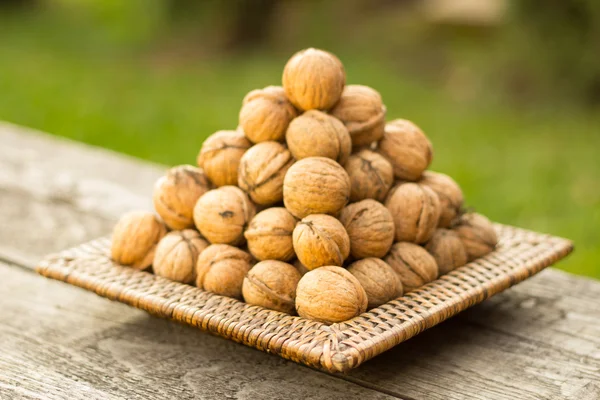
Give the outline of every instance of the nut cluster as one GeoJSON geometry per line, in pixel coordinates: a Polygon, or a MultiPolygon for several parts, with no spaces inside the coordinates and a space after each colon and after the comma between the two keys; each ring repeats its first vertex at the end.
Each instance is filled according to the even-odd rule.
{"type": "Polygon", "coordinates": [[[450,176],[426,170],[432,162],[433,146],[423,131],[411,121],[398,119],[386,123],[386,107],[379,92],[364,85],[347,85],[344,67],[335,55],[312,47],[294,54],[283,69],[282,86],[270,86],[249,92],[242,101],[237,130],[221,130],[205,139],[197,158],[197,166],[181,165],[172,168],[156,182],[153,194],[155,214],[143,210],[124,215],[114,228],[111,255],[114,262],[138,269],[151,269],[157,275],[256,306],[329,324],[345,321],[430,283],[438,277],[493,251],[499,241],[493,224],[481,214],[465,213],[463,191],[450,176]]]}

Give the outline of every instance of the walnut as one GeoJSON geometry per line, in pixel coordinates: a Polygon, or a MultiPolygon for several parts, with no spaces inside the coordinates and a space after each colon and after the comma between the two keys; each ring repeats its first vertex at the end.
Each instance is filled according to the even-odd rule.
{"type": "Polygon", "coordinates": [[[134,211],[123,215],[114,228],[112,237],[111,250],[111,256],[114,261],[122,265],[130,266],[137,269],[143,270],[149,267],[152,263],[157,243],[160,241],[167,231],[166,227],[162,221],[151,212],[141,211],[134,211]]]}
{"type": "Polygon", "coordinates": [[[315,214],[306,217],[297,224],[293,232],[293,247],[298,258],[308,269],[312,270],[316,268],[329,265],[341,266],[350,253],[350,239],[344,227],[336,218],[322,214],[315,214]]]}
{"type": "Polygon", "coordinates": [[[309,110],[292,121],[289,126],[286,133],[286,141],[292,155],[298,160],[314,156],[326,157],[336,161],[342,165],[346,163],[351,152],[351,140],[347,129],[339,120],[323,112],[316,110],[309,110]]]}
{"type": "Polygon", "coordinates": [[[356,259],[371,257],[376,257],[381,258],[388,252],[394,240],[395,234],[395,228],[392,216],[387,208],[380,203],[372,199],[368,199],[359,202],[350,204],[343,209],[340,215],[340,221],[344,226],[350,239],[350,249],[352,257],[356,259]]]}
{"type": "Polygon", "coordinates": [[[268,86],[266,88],[252,91],[245,96],[239,116],[239,123],[248,139],[255,143],[267,141],[282,141],[289,123],[297,116],[297,111],[285,95],[283,88],[278,86],[268,86]]]}
{"type": "Polygon", "coordinates": [[[375,308],[399,297],[403,295],[403,287],[399,277],[395,272],[390,265],[378,258],[365,258],[351,264],[348,268],[348,272],[355,276],[367,294],[368,304],[368,309],[375,308]]]}
{"type": "Polygon", "coordinates": [[[422,131],[414,124],[408,120],[397,119],[386,124],[383,137],[378,145],[378,151],[389,160],[393,167],[395,176],[400,179],[412,181],[418,180],[425,169],[430,165],[433,155],[432,144],[422,131]]]}
{"type": "Polygon", "coordinates": [[[248,245],[249,250],[253,256],[259,260],[272,260],[289,261],[295,256],[293,245],[292,233],[297,222],[296,218],[283,207],[273,207],[260,212],[253,218],[244,234],[248,245]]]}
{"type": "Polygon", "coordinates": [[[159,242],[157,246],[153,263],[153,269],[155,274],[178,282],[187,283],[193,282],[196,277],[196,264],[198,257],[209,245],[200,235],[197,231],[190,229],[179,231],[174,231],[169,233],[159,242]]]}
{"type": "Polygon", "coordinates": [[[295,306],[296,288],[301,277],[301,275],[295,267],[282,261],[269,260],[260,262],[253,267],[245,278],[243,284],[243,296],[246,303],[256,305],[290,314],[295,313],[295,306]]]}
{"type": "Polygon", "coordinates": [[[202,169],[187,165],[182,165],[171,168],[167,171],[166,175],[158,179],[154,187],[153,194],[153,202],[155,210],[161,217],[169,228],[177,230],[193,227],[193,210],[198,198],[210,189],[211,185],[202,169]]]}
{"type": "Polygon", "coordinates": [[[482,215],[477,213],[468,213],[461,216],[455,223],[452,228],[459,236],[464,246],[470,261],[471,261],[486,255],[494,250],[498,242],[498,238],[495,230],[489,219],[482,215]]]}
{"type": "Polygon", "coordinates": [[[421,244],[430,239],[437,227],[441,211],[438,196],[429,187],[409,182],[405,182],[398,184],[392,188],[386,200],[385,204],[394,219],[395,229],[395,240],[412,242],[421,244]]]}
{"type": "Polygon", "coordinates": [[[206,173],[210,179],[217,187],[229,185],[237,185],[238,181],[238,167],[243,154],[250,148],[252,144],[244,135],[243,131],[237,131],[223,130],[215,133],[208,137],[204,142],[197,159],[197,163],[206,173]]]}
{"type": "Polygon", "coordinates": [[[196,268],[197,277],[196,282],[197,287],[217,294],[234,298],[242,299],[242,287],[244,278],[248,272],[252,268],[253,260],[251,255],[244,251],[232,246],[223,244],[212,244],[203,251],[197,261],[196,268]]]}
{"type": "Polygon", "coordinates": [[[301,317],[307,318],[329,324],[348,320],[361,314],[366,311],[368,303],[366,292],[356,278],[344,268],[333,266],[327,266],[307,272],[300,280],[296,290],[296,310],[301,317]]]}
{"type": "Polygon", "coordinates": [[[426,250],[435,258],[439,270],[439,274],[442,275],[464,265],[468,262],[468,257],[464,246],[460,238],[457,233],[451,230],[441,228],[436,230],[434,234],[425,246],[426,250]]]}
{"type": "Polygon", "coordinates": [[[346,77],[344,67],[338,58],[330,53],[319,49],[309,48],[294,54],[286,64],[283,72],[282,83],[286,94],[290,101],[298,108],[302,110],[308,110],[312,109],[327,110],[334,106],[340,98],[345,85],[346,77]]]}
{"type": "Polygon", "coordinates": [[[245,191],[255,203],[263,205],[270,205],[276,203],[281,202],[283,198],[283,182],[286,172],[295,161],[285,146],[277,142],[267,141],[258,144],[249,149],[242,157],[240,162],[238,176],[238,186],[245,191]]]}
{"type": "Polygon", "coordinates": [[[352,146],[355,148],[367,145],[380,140],[383,136],[384,132],[386,108],[382,103],[382,99],[379,93],[375,90],[367,86],[359,85],[348,85],[345,88],[339,101],[331,111],[332,115],[342,121],[349,131],[352,141],[352,146]]]}
{"type": "Polygon", "coordinates": [[[389,161],[379,154],[369,149],[363,149],[356,153],[351,155],[345,165],[345,169],[349,176],[351,184],[350,202],[355,202],[366,199],[374,199],[383,202],[394,181],[393,168],[389,161]]]}
{"type": "Polygon", "coordinates": [[[384,259],[394,270],[398,275],[403,285],[405,293],[412,291],[436,279],[439,273],[437,264],[433,256],[422,247],[413,243],[405,242],[397,242],[392,247],[389,253],[384,259]]]}
{"type": "Polygon", "coordinates": [[[339,164],[330,159],[322,157],[309,157],[295,163],[288,171],[284,179],[284,187],[283,194],[285,207],[297,218],[302,218],[311,214],[325,214],[336,215],[348,202],[350,191],[350,181],[347,173],[339,164]]]}
{"type": "Polygon", "coordinates": [[[245,243],[243,233],[248,223],[255,216],[255,207],[246,194],[240,189],[234,186],[224,186],[205,193],[198,201],[194,209],[194,220],[197,228],[210,243],[238,245],[245,243]]]}
{"type": "Polygon", "coordinates": [[[450,226],[452,222],[460,213],[463,205],[464,199],[462,191],[458,184],[449,176],[444,174],[425,170],[419,183],[427,186],[433,190],[439,197],[441,208],[441,213],[438,225],[440,227],[446,228],[450,226]]]}

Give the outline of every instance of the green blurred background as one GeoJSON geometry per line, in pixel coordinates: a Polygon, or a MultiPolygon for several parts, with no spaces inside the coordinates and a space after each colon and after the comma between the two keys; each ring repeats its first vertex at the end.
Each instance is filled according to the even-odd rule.
{"type": "Polygon", "coordinates": [[[215,130],[235,128],[242,98],[249,90],[279,83],[283,66],[293,52],[312,45],[337,53],[347,69],[348,82],[369,85],[380,91],[388,108],[388,118],[408,118],[418,123],[431,138],[435,151],[433,169],[452,175],[464,189],[468,205],[495,220],[574,239],[577,251],[558,266],[571,272],[600,278],[600,46],[600,2],[589,0],[341,0],[326,1],[262,0],[193,1],[187,0],[0,0],[0,119],[166,164],[193,163],[203,140],[215,130]]]}

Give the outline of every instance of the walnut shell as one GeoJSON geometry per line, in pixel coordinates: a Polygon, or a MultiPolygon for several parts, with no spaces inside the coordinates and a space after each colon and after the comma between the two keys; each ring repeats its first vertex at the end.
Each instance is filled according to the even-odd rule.
{"type": "Polygon", "coordinates": [[[297,224],[293,232],[293,246],[299,260],[310,270],[327,265],[332,266],[332,265],[341,266],[350,253],[350,239],[343,225],[335,218],[328,215],[320,214],[316,214],[305,217],[297,224]]]}
{"type": "Polygon", "coordinates": [[[436,230],[434,234],[425,246],[426,250],[435,258],[439,270],[439,274],[442,275],[464,265],[468,262],[468,257],[464,246],[460,238],[457,233],[451,230],[441,228],[436,230]]]}
{"type": "Polygon", "coordinates": [[[209,245],[200,235],[197,231],[190,229],[179,231],[174,231],[169,233],[159,242],[157,246],[153,263],[153,269],[155,274],[178,282],[187,283],[193,282],[196,277],[196,263],[199,256],[209,245]]]}
{"type": "Polygon", "coordinates": [[[385,205],[390,212],[394,220],[395,228],[395,240],[412,242],[420,244],[429,240],[437,227],[441,211],[440,203],[437,195],[429,187],[410,182],[404,182],[398,184],[392,188],[386,200],[385,205]]]}
{"type": "Polygon", "coordinates": [[[392,216],[387,208],[380,203],[372,199],[368,199],[359,202],[350,204],[343,209],[340,215],[340,221],[344,226],[350,239],[350,252],[353,258],[358,259],[370,257],[375,257],[380,258],[386,255],[394,242],[395,232],[394,222],[392,216]]]}
{"type": "Polygon", "coordinates": [[[161,217],[169,228],[176,230],[189,228],[194,226],[193,217],[193,209],[198,199],[211,188],[211,184],[208,179],[203,170],[189,165],[182,165],[171,168],[167,171],[166,175],[158,179],[154,186],[153,195],[153,202],[155,210],[161,217]]]}
{"type": "Polygon", "coordinates": [[[384,133],[386,109],[382,102],[381,95],[375,90],[367,86],[359,85],[349,85],[344,88],[339,102],[335,105],[330,114],[342,121],[349,131],[354,149],[355,148],[368,145],[381,139],[384,133]]]}
{"type": "Polygon", "coordinates": [[[430,254],[422,247],[413,243],[405,242],[397,242],[392,247],[389,253],[384,259],[394,270],[398,275],[403,285],[405,293],[412,291],[436,279],[439,274],[438,267],[434,257],[430,254]]]}
{"type": "Polygon", "coordinates": [[[254,257],[259,260],[272,260],[289,261],[295,256],[292,234],[298,220],[283,207],[273,207],[260,212],[253,218],[244,234],[249,250],[254,257]]]}
{"type": "Polygon", "coordinates": [[[250,92],[245,96],[239,116],[239,123],[247,138],[254,143],[269,141],[282,141],[289,123],[297,116],[297,111],[285,95],[283,88],[278,86],[269,86],[263,89],[254,90],[250,92]]]}
{"type": "Polygon", "coordinates": [[[284,67],[282,82],[283,87],[288,98],[296,107],[302,110],[308,110],[312,109],[327,110],[334,106],[340,98],[345,85],[346,77],[344,68],[340,60],[331,53],[318,49],[308,48],[293,55],[284,67]]]}
{"type": "Polygon", "coordinates": [[[249,222],[254,216],[256,212],[254,204],[250,201],[247,195],[240,189],[234,186],[224,186],[207,192],[199,199],[194,209],[194,220],[197,228],[210,243],[238,245],[245,243],[243,234],[249,222]]]}
{"type": "Polygon", "coordinates": [[[345,321],[357,316],[366,311],[368,303],[366,292],[357,279],[349,272],[343,268],[334,266],[326,266],[309,272],[300,279],[296,291],[296,310],[300,316],[328,324],[345,321]]]}
{"type": "Polygon", "coordinates": [[[296,160],[300,160],[309,157],[326,157],[338,162],[342,165],[346,163],[351,152],[351,140],[348,131],[341,121],[323,112],[316,110],[309,110],[292,121],[289,126],[286,133],[286,141],[290,151],[296,160]]]}
{"type": "Polygon", "coordinates": [[[433,152],[431,143],[419,127],[407,120],[397,119],[386,124],[383,137],[378,145],[378,151],[392,164],[395,176],[400,179],[415,181],[419,179],[423,171],[427,169],[431,162],[433,157],[433,152]]]}
{"type": "Polygon", "coordinates": [[[133,211],[122,216],[114,228],[112,237],[111,248],[111,256],[114,261],[122,265],[130,266],[136,269],[144,270],[152,264],[157,243],[158,243],[167,232],[165,224],[156,216],[153,213],[144,211],[133,211]]]}
{"type": "Polygon", "coordinates": [[[198,165],[203,168],[209,178],[215,186],[219,187],[229,185],[237,185],[238,181],[238,169],[240,161],[243,155],[253,144],[244,136],[244,132],[240,131],[222,130],[213,134],[206,139],[203,144],[197,159],[198,165]]]}
{"type": "Polygon", "coordinates": [[[450,226],[453,220],[460,214],[464,201],[463,193],[459,186],[450,176],[440,173],[425,170],[419,183],[427,186],[430,188],[437,194],[440,201],[441,209],[441,213],[438,225],[440,227],[446,228],[450,226]]]}
{"type": "Polygon", "coordinates": [[[295,313],[295,306],[296,288],[301,277],[301,275],[295,267],[287,263],[273,260],[258,262],[250,271],[245,278],[243,284],[243,296],[246,303],[256,305],[290,314],[295,313]]]}
{"type": "Polygon", "coordinates": [[[374,199],[383,202],[394,181],[393,168],[389,161],[379,154],[369,149],[364,149],[351,155],[345,165],[345,169],[349,176],[351,184],[350,202],[355,202],[366,199],[374,199]]]}
{"type": "Polygon", "coordinates": [[[372,309],[388,302],[402,296],[403,292],[403,287],[399,277],[392,268],[385,262],[378,258],[365,258],[351,264],[348,268],[348,272],[355,276],[367,294],[368,304],[368,309],[372,309]]]}
{"type": "Polygon", "coordinates": [[[347,173],[339,164],[330,159],[322,157],[309,157],[295,163],[288,171],[284,179],[284,187],[283,194],[285,207],[297,218],[302,218],[311,214],[324,214],[337,215],[349,200],[350,188],[350,181],[347,173]]]}
{"type": "Polygon", "coordinates": [[[240,249],[233,246],[222,244],[212,244],[205,249],[200,255],[195,266],[196,270],[196,286],[201,289],[221,295],[238,299],[242,299],[242,287],[244,278],[248,272],[252,267],[254,261],[250,254],[240,249]]]}
{"type": "Polygon", "coordinates": [[[494,250],[498,242],[498,238],[495,230],[489,219],[482,215],[477,213],[467,213],[460,217],[452,228],[459,236],[464,246],[470,261],[471,261],[486,255],[494,250]]]}
{"type": "Polygon", "coordinates": [[[291,167],[294,162],[291,154],[285,146],[277,142],[267,141],[258,144],[249,149],[242,157],[240,162],[238,176],[238,184],[240,188],[246,192],[255,203],[263,205],[271,205],[282,201],[283,197],[283,182],[286,172],[291,167]]]}

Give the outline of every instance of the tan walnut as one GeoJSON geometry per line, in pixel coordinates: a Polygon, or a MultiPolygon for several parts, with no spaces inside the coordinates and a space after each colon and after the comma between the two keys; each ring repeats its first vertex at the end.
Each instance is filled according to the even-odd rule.
{"type": "Polygon", "coordinates": [[[194,281],[196,277],[196,263],[199,256],[209,245],[200,235],[197,231],[190,229],[179,231],[174,231],[169,233],[158,243],[155,254],[153,265],[154,274],[179,282],[186,283],[190,283],[194,281]]]}
{"type": "Polygon", "coordinates": [[[252,145],[241,130],[223,130],[213,134],[206,139],[203,144],[197,159],[198,165],[203,168],[209,178],[215,186],[219,187],[229,185],[237,185],[238,181],[238,169],[240,161],[243,155],[252,145]]]}
{"type": "Polygon", "coordinates": [[[262,205],[270,205],[276,203],[281,202],[283,198],[283,182],[286,172],[291,167],[294,162],[291,154],[285,146],[277,142],[267,141],[255,145],[251,148],[242,156],[239,167],[238,178],[238,184],[240,188],[246,192],[255,203],[262,205]]]}
{"type": "Polygon", "coordinates": [[[284,139],[285,133],[289,124],[297,115],[297,111],[285,95],[283,88],[278,86],[268,86],[268,87],[251,91],[245,96],[239,116],[239,123],[244,133],[248,139],[254,143],[269,141],[280,141],[284,139]]]}
{"type": "Polygon", "coordinates": [[[468,213],[461,216],[455,223],[452,228],[459,236],[464,246],[470,261],[477,259],[486,255],[494,250],[498,242],[498,238],[495,230],[489,219],[482,215],[477,213],[468,213]]]}
{"type": "Polygon", "coordinates": [[[284,67],[282,82],[283,87],[288,98],[296,107],[302,110],[308,110],[312,109],[327,110],[334,106],[340,98],[345,85],[346,77],[344,67],[338,58],[329,52],[312,48],[308,48],[293,55],[284,67]]]}
{"type": "Polygon", "coordinates": [[[355,317],[366,311],[368,303],[367,295],[364,289],[356,278],[344,268],[333,266],[326,266],[308,272],[300,279],[296,291],[296,310],[300,316],[328,324],[345,321],[355,317]]]}
{"type": "Polygon", "coordinates": [[[340,215],[340,221],[344,226],[350,239],[350,252],[353,258],[358,259],[370,257],[375,257],[380,258],[386,255],[394,242],[395,232],[394,220],[388,209],[380,203],[371,199],[367,199],[359,202],[350,204],[343,209],[340,215]]]}
{"type": "Polygon", "coordinates": [[[298,220],[283,207],[273,207],[260,212],[253,218],[244,234],[250,252],[257,260],[273,260],[288,261],[292,259],[295,255],[293,244],[292,234],[298,220]]]}
{"type": "Polygon", "coordinates": [[[322,214],[315,214],[306,217],[297,224],[293,232],[293,247],[298,258],[305,267],[311,270],[320,267],[330,265],[341,266],[348,257],[350,252],[350,239],[343,225],[335,218],[331,216],[322,214]]]}
{"type": "Polygon", "coordinates": [[[346,163],[351,152],[351,139],[347,129],[338,119],[318,110],[309,110],[292,121],[289,126],[286,133],[286,141],[290,151],[296,160],[300,160],[309,157],[326,157],[338,162],[341,166],[346,163]]]}
{"type": "Polygon", "coordinates": [[[384,260],[391,266],[398,275],[403,285],[405,293],[412,291],[438,278],[439,273],[437,264],[433,256],[422,247],[413,243],[405,242],[397,242],[392,247],[390,251],[384,260]]]}
{"type": "Polygon", "coordinates": [[[187,165],[182,165],[171,168],[167,171],[166,175],[158,179],[154,186],[153,195],[153,200],[154,208],[169,228],[177,230],[193,227],[193,210],[198,198],[211,189],[211,184],[202,169],[187,165]]]}
{"type": "Polygon", "coordinates": [[[366,199],[374,199],[381,202],[385,200],[386,196],[394,182],[393,168],[389,161],[379,154],[369,149],[363,149],[351,155],[345,165],[345,169],[349,176],[351,184],[350,202],[355,202],[366,199]]]}
{"type": "Polygon", "coordinates": [[[378,151],[392,164],[395,176],[400,179],[412,181],[418,180],[431,163],[433,156],[432,144],[419,127],[407,120],[397,119],[386,124],[383,137],[378,145],[378,151]]]}
{"type": "Polygon", "coordinates": [[[348,272],[355,276],[367,294],[368,304],[368,309],[376,308],[403,295],[403,287],[400,279],[390,265],[378,258],[366,258],[352,263],[348,268],[348,272]]]}
{"type": "Polygon", "coordinates": [[[401,182],[394,186],[390,191],[386,200],[385,204],[394,219],[395,229],[395,240],[412,242],[420,244],[429,240],[437,227],[441,211],[440,203],[437,195],[429,187],[410,182],[401,182]]]}
{"type": "Polygon", "coordinates": [[[297,218],[302,218],[311,214],[324,214],[337,215],[349,200],[350,188],[350,181],[347,173],[339,164],[330,159],[322,157],[310,157],[296,162],[288,171],[284,179],[284,185],[283,194],[285,207],[297,218]]]}
{"type": "Polygon", "coordinates": [[[427,243],[425,247],[428,252],[433,256],[437,263],[440,275],[446,274],[455,269],[464,265],[468,262],[468,257],[464,246],[460,238],[457,233],[451,230],[442,228],[438,229],[427,243]]]}
{"type": "Polygon", "coordinates": [[[244,238],[243,234],[249,222],[254,216],[256,212],[254,205],[243,191],[237,187],[233,186],[224,186],[207,192],[199,199],[194,209],[194,220],[197,228],[210,243],[217,244],[224,244],[239,245],[244,243],[244,238]]]}
{"type": "Polygon", "coordinates": [[[147,268],[152,264],[156,247],[158,243],[167,232],[166,226],[157,216],[150,212],[142,211],[133,211],[122,216],[114,228],[111,243],[111,256],[114,261],[122,265],[130,266],[137,269],[143,270],[147,268]]]}
{"type": "Polygon", "coordinates": [[[233,246],[222,244],[212,244],[203,251],[197,261],[196,268],[196,286],[201,289],[206,290],[221,295],[238,299],[242,299],[242,287],[244,278],[253,265],[253,260],[250,254],[240,249],[233,246]]]}
{"type": "Polygon", "coordinates": [[[419,183],[427,186],[430,188],[437,194],[440,201],[441,209],[441,213],[438,227],[448,228],[456,217],[460,215],[464,200],[462,191],[458,184],[449,176],[444,174],[425,170],[419,183]]]}
{"type": "Polygon", "coordinates": [[[258,262],[250,271],[245,278],[243,284],[243,297],[246,303],[263,307],[290,314],[295,313],[295,306],[296,288],[301,277],[301,275],[295,267],[282,261],[270,260],[258,262]]]}
{"type": "Polygon", "coordinates": [[[331,111],[332,115],[342,121],[349,131],[352,141],[352,146],[355,148],[368,145],[381,139],[384,133],[386,109],[382,102],[381,95],[375,90],[367,86],[359,85],[348,85],[345,88],[339,101],[331,111]]]}

